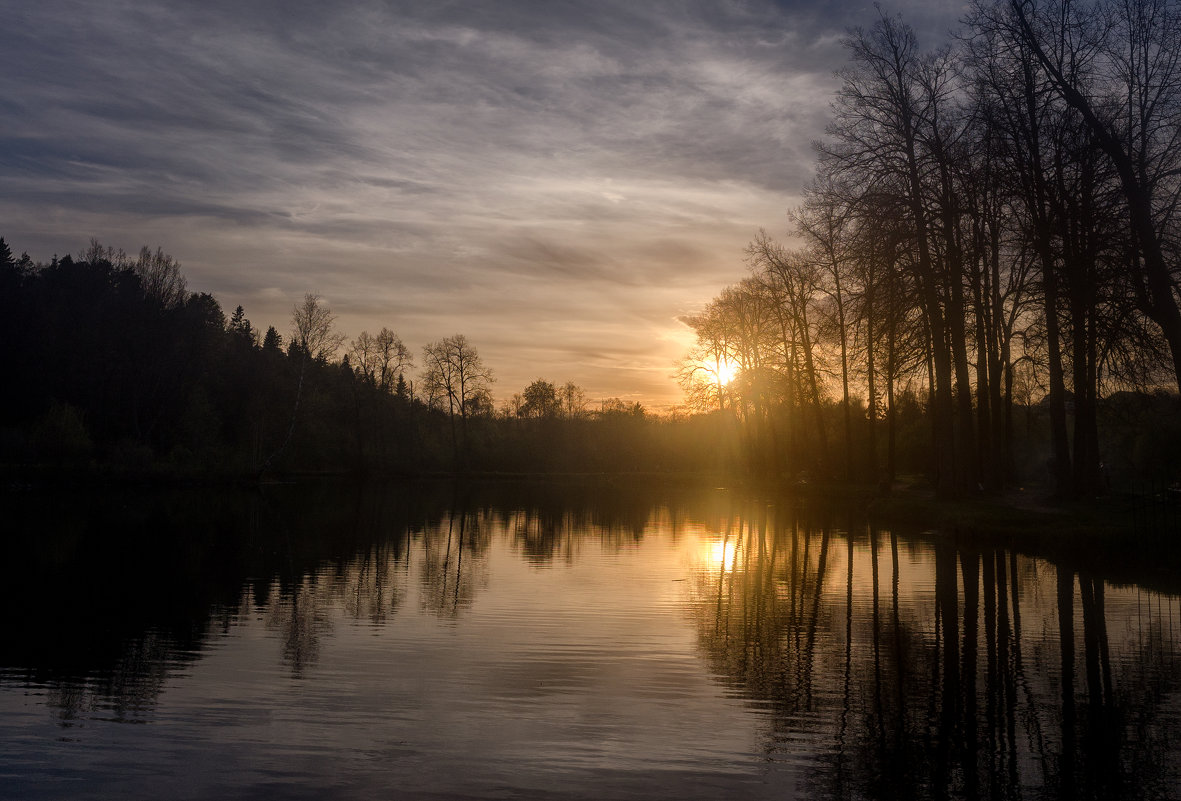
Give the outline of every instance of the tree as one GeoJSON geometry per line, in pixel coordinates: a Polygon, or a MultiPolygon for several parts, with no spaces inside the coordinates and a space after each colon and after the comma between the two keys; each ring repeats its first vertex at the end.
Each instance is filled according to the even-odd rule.
{"type": "Polygon", "coordinates": [[[156,301],[164,308],[174,308],[183,304],[187,296],[187,282],[180,270],[180,263],[170,255],[165,253],[158,247],[154,253],[145,246],[141,249],[137,260],[131,265],[131,269],[140,280],[145,294],[156,301]]]}
{"type": "Polygon", "coordinates": [[[335,328],[335,316],[327,305],[322,304],[319,294],[306,293],[302,303],[293,306],[291,340],[305,355],[321,362],[327,361],[334,356],[347,337],[335,328]]]}
{"type": "Polygon", "coordinates": [[[77,254],[77,261],[97,266],[105,262],[116,269],[131,269],[133,262],[123,249],[116,250],[110,246],[103,246],[97,238],[92,237],[89,241],[87,247],[77,254]]]}
{"type": "Polygon", "coordinates": [[[723,411],[727,406],[727,399],[732,409],[734,400],[729,395],[727,386],[737,360],[732,354],[728,326],[722,305],[715,299],[699,314],[685,317],[681,320],[696,333],[696,345],[678,366],[677,378],[691,407],[703,411],[715,408],[723,411]]]}
{"type": "Polygon", "coordinates": [[[384,326],[374,340],[375,369],[374,373],[378,387],[387,392],[397,392],[398,383],[404,383],[404,372],[415,367],[409,350],[395,333],[384,326]]]}
{"type": "Polygon", "coordinates": [[[263,338],[262,346],[263,350],[270,352],[282,352],[282,337],[273,326],[268,326],[267,330],[263,338]]]}
{"type": "Polygon", "coordinates": [[[643,418],[646,413],[641,403],[637,402],[629,403],[617,397],[612,397],[603,400],[601,403],[601,410],[600,414],[605,417],[626,417],[643,418]]]}
{"type": "MultiPolygon", "coordinates": [[[[747,249],[747,259],[758,283],[765,291],[770,301],[769,307],[778,327],[779,353],[783,375],[787,378],[788,396],[785,400],[790,408],[796,400],[790,394],[806,397],[812,406],[817,443],[811,457],[822,464],[828,461],[828,447],[821,400],[815,345],[814,321],[809,320],[809,314],[815,310],[818,287],[819,270],[814,262],[798,251],[789,251],[761,231],[747,249]]],[[[801,399],[800,408],[806,404],[801,399]]]]}
{"type": "Polygon", "coordinates": [[[508,398],[503,401],[501,405],[501,415],[504,419],[513,420],[522,416],[522,411],[524,403],[523,395],[519,392],[515,392],[508,398]]]}
{"type": "Polygon", "coordinates": [[[564,415],[569,419],[575,419],[583,416],[585,412],[585,391],[572,381],[567,381],[565,385],[558,390],[560,404],[564,415]]]}
{"type": "MultiPolygon", "coordinates": [[[[289,445],[298,420],[310,361],[325,362],[334,355],[346,337],[335,328],[335,317],[329,308],[321,303],[318,294],[306,293],[303,302],[293,307],[290,352],[292,357],[299,353],[300,368],[297,386],[289,424],[283,442],[265,461],[259,471],[261,477],[289,445]]],[[[267,340],[271,339],[271,328],[267,334],[267,340]]],[[[275,339],[277,344],[278,336],[276,332],[275,339]]]]}
{"type": "Polygon", "coordinates": [[[1056,92],[1079,116],[1115,170],[1135,239],[1136,256],[1128,264],[1137,279],[1134,286],[1141,308],[1160,328],[1172,354],[1175,381],[1181,389],[1181,307],[1176,290],[1178,267],[1174,246],[1178,204],[1181,200],[1181,129],[1176,122],[1181,111],[1181,14],[1170,0],[1105,0],[1097,4],[1038,3],[1033,0],[1008,0],[1009,18],[996,14],[991,17],[1009,37],[1029,47],[1056,92]]]}
{"type": "Polygon", "coordinates": [[[535,418],[552,418],[558,416],[561,409],[561,405],[555,385],[541,379],[537,379],[527,386],[522,394],[523,403],[519,411],[520,416],[535,418]]]}
{"type": "Polygon", "coordinates": [[[349,353],[345,356],[350,358],[350,362],[358,376],[362,377],[371,383],[375,383],[374,368],[374,359],[375,347],[373,338],[367,331],[363,331],[351,344],[349,353]]]}
{"type": "Polygon", "coordinates": [[[351,343],[350,350],[352,361],[358,371],[362,375],[372,384],[384,392],[396,394],[400,378],[404,384],[403,373],[414,365],[409,350],[395,333],[384,326],[375,338],[365,330],[351,343]]]}
{"type": "Polygon", "coordinates": [[[476,349],[470,345],[464,335],[457,334],[424,346],[424,373],[421,381],[429,404],[446,409],[450,418],[454,455],[458,459],[462,447],[467,450],[469,417],[490,405],[490,387],[494,380],[492,370],[484,366],[476,349]]]}
{"type": "Polygon", "coordinates": [[[250,321],[245,315],[244,309],[242,305],[238,305],[235,309],[229,322],[228,331],[242,341],[254,346],[258,345],[258,332],[253,327],[250,321]]]}
{"type": "Polygon", "coordinates": [[[830,282],[821,287],[832,299],[835,312],[835,332],[839,340],[842,390],[842,403],[844,435],[845,476],[848,480],[853,474],[851,407],[850,403],[848,342],[849,328],[846,318],[848,299],[848,277],[846,273],[853,259],[849,251],[851,221],[849,206],[842,197],[849,189],[840,186],[830,175],[822,174],[805,193],[805,205],[789,213],[790,219],[794,222],[797,234],[803,236],[810,245],[809,255],[828,275],[830,282]]]}
{"type": "Polygon", "coordinates": [[[828,129],[833,141],[822,145],[821,166],[841,181],[896,199],[896,210],[911,234],[915,256],[912,265],[928,333],[933,393],[937,491],[942,495],[953,495],[974,486],[974,430],[971,424],[971,395],[963,390],[967,383],[962,300],[962,256],[958,240],[957,212],[947,136],[963,128],[945,120],[952,91],[947,87],[950,68],[944,51],[927,57],[920,53],[913,30],[899,19],[882,13],[870,31],[856,29],[845,42],[854,64],[842,72],[843,84],[834,103],[835,117],[828,129]],[[960,414],[957,443],[956,408],[960,414]]]}

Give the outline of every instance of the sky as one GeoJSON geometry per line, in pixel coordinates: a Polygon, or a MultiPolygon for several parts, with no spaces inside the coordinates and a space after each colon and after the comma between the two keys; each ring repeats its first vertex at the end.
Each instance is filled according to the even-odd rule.
{"type": "MultiPolygon", "coordinates": [[[[694,338],[682,320],[744,274],[743,249],[761,229],[789,241],[787,217],[813,172],[813,141],[823,136],[849,26],[871,26],[878,15],[871,3],[750,0],[513,0],[450,2],[443,0],[103,0],[0,0],[5,36],[0,61],[0,237],[37,260],[80,252],[92,237],[117,248],[161,247],[179,260],[192,290],[214,293],[228,315],[240,303],[254,324],[288,333],[292,306],[309,291],[321,296],[348,337],[389,326],[421,360],[422,345],[463,332],[498,378],[492,394],[502,400],[537,378],[583,386],[590,401],[615,396],[661,410],[682,400],[672,373],[694,338]]],[[[928,47],[940,43],[963,11],[956,3],[910,0],[895,6],[928,47]]]]}

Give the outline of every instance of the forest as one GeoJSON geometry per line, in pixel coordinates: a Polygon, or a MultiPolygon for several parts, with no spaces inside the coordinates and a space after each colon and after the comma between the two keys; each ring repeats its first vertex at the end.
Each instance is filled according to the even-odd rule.
{"type": "Polygon", "coordinates": [[[881,10],[875,25],[850,32],[831,117],[803,203],[789,212],[792,248],[761,232],[747,248],[748,274],[687,320],[697,334],[697,346],[681,366],[680,381],[697,407],[731,411],[751,442],[774,442],[761,451],[764,464],[805,463],[825,474],[889,483],[923,454],[938,494],[952,497],[1040,480],[1058,497],[1089,497],[1133,476],[1164,483],[1177,479],[1178,383],[1181,379],[1181,308],[1178,303],[1181,164],[1181,21],[1176,6],[1159,0],[1104,0],[1089,4],[1010,1],[975,4],[957,35],[934,49],[922,49],[911,26],[881,10]]]}
{"type": "Polygon", "coordinates": [[[313,293],[293,308],[289,329],[255,327],[240,305],[228,317],[214,296],[189,291],[178,262],[159,248],[130,255],[94,241],[81,253],[39,264],[0,241],[0,317],[9,390],[0,402],[0,464],[20,472],[36,469],[224,475],[313,474],[732,472],[791,481],[853,481],[889,488],[903,475],[924,475],[942,498],[1035,485],[1060,498],[1169,485],[1181,477],[1181,322],[1178,202],[1181,192],[1181,17],[1163,0],[1109,0],[1083,5],[1011,1],[975,4],[956,36],[925,50],[904,20],[882,10],[871,27],[850,31],[826,137],[816,143],[815,173],[781,241],[761,230],[745,251],[747,274],[683,321],[696,333],[696,345],[674,369],[686,396],[685,410],[658,416],[616,398],[589,405],[580,386],[540,379],[493,402],[493,371],[462,333],[426,344],[417,355],[388,327],[350,339],[337,329],[332,311],[313,293]]]}
{"type": "Polygon", "coordinates": [[[411,351],[389,328],[348,339],[336,326],[334,313],[317,295],[309,294],[293,308],[288,333],[255,327],[240,305],[228,317],[209,293],[190,292],[178,261],[160,249],[143,248],[135,257],[92,240],[85,252],[37,264],[26,253],[15,259],[8,244],[0,239],[0,314],[3,318],[3,368],[12,388],[0,402],[0,463],[13,475],[91,473],[127,476],[258,480],[281,475],[414,475],[461,472],[495,473],[712,472],[729,469],[717,439],[723,422],[711,416],[679,421],[648,415],[640,404],[609,398],[590,408],[581,387],[538,379],[494,409],[492,390],[494,374],[462,333],[426,344],[417,363],[411,351]]]}

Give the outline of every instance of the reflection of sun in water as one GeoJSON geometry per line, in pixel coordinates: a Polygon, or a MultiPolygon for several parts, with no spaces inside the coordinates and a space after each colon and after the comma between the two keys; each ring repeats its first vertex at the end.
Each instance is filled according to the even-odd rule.
{"type": "Polygon", "coordinates": [[[710,543],[710,555],[709,562],[715,569],[719,569],[729,572],[733,570],[736,556],[736,542],[727,540],[710,543]]]}

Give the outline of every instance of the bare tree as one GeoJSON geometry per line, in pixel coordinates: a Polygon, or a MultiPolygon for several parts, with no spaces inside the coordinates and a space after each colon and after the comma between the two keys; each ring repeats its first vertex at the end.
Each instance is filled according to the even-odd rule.
{"type": "Polygon", "coordinates": [[[703,411],[714,408],[723,410],[734,405],[728,386],[734,367],[738,362],[732,348],[731,335],[724,305],[714,299],[700,314],[683,317],[682,321],[695,331],[696,344],[689,354],[678,364],[677,378],[691,406],[703,411]]]}
{"type": "Polygon", "coordinates": [[[464,335],[457,334],[424,346],[424,373],[422,377],[423,389],[432,405],[445,406],[451,419],[453,446],[458,459],[461,443],[466,450],[468,421],[471,414],[490,406],[490,388],[494,378],[490,368],[485,367],[476,349],[470,345],[464,335]]]}
{"type": "Polygon", "coordinates": [[[910,26],[884,13],[869,31],[856,29],[845,42],[854,64],[842,72],[843,84],[834,103],[835,117],[828,130],[832,140],[820,146],[822,166],[835,177],[864,187],[867,193],[897,197],[897,211],[912,235],[915,257],[912,264],[930,342],[937,491],[942,495],[957,494],[973,485],[971,395],[962,391],[967,381],[964,334],[955,330],[964,318],[962,295],[962,259],[958,243],[954,187],[949,172],[953,133],[961,128],[944,120],[951,92],[947,84],[950,69],[945,51],[923,56],[910,26]],[[955,389],[959,388],[960,435],[965,441],[957,448],[955,389]]]}
{"type": "Polygon", "coordinates": [[[520,417],[524,403],[524,399],[522,393],[516,392],[503,402],[500,411],[502,417],[511,420],[520,417]]]}
{"type": "Polygon", "coordinates": [[[134,262],[124,250],[102,245],[97,238],[92,237],[89,241],[87,247],[77,254],[77,261],[93,264],[97,264],[104,261],[110,264],[117,269],[129,269],[134,262]]]}
{"type": "Polygon", "coordinates": [[[404,377],[405,372],[415,366],[409,350],[395,333],[384,326],[374,339],[375,359],[375,378],[378,386],[388,392],[394,392],[400,379],[404,377]]]}
{"type": "Polygon", "coordinates": [[[334,356],[346,339],[345,335],[335,327],[335,317],[330,308],[322,303],[319,295],[307,292],[302,303],[293,306],[291,341],[307,356],[319,361],[327,361],[334,356]]]}
{"type": "Polygon", "coordinates": [[[353,368],[358,374],[370,382],[376,384],[375,372],[376,350],[374,339],[367,331],[362,331],[360,335],[351,343],[349,353],[353,368]]]}
{"type": "Polygon", "coordinates": [[[1006,0],[1011,17],[994,14],[991,18],[1008,36],[1028,46],[1058,95],[1079,115],[1116,171],[1135,238],[1137,256],[1130,263],[1141,308],[1160,328],[1171,350],[1176,381],[1181,389],[1181,305],[1178,300],[1176,254],[1170,242],[1174,238],[1181,191],[1181,13],[1170,0],[1106,0],[1092,4],[1006,0]]]}
{"type": "Polygon", "coordinates": [[[747,249],[747,259],[756,279],[767,295],[769,310],[778,327],[778,348],[782,372],[788,379],[787,404],[794,403],[792,388],[800,395],[800,408],[810,405],[814,414],[814,430],[817,440],[811,455],[818,464],[827,465],[828,457],[827,433],[822,408],[815,333],[815,311],[818,292],[819,268],[801,252],[788,250],[761,231],[747,249]],[[798,374],[803,382],[795,380],[798,374]]]}
{"type": "Polygon", "coordinates": [[[575,419],[581,417],[585,414],[585,391],[572,381],[567,381],[558,391],[563,414],[569,419],[575,419]]]}
{"type": "Polygon", "coordinates": [[[261,477],[270,466],[288,447],[297,423],[307,377],[309,360],[324,361],[334,355],[346,338],[335,326],[335,317],[327,306],[321,304],[319,294],[306,293],[303,302],[293,307],[291,345],[299,353],[300,371],[288,429],[283,442],[265,461],[259,471],[261,477]]]}
{"type": "Polygon", "coordinates": [[[139,278],[145,294],[157,301],[166,308],[174,308],[183,304],[187,298],[187,282],[180,270],[180,263],[171,256],[165,253],[158,247],[154,253],[144,246],[141,250],[137,259],[132,266],[132,270],[139,278]]]}
{"type": "Polygon", "coordinates": [[[376,337],[364,331],[350,344],[350,353],[355,369],[372,384],[385,392],[395,393],[400,378],[404,377],[404,372],[414,366],[409,350],[395,333],[384,326],[376,337]]]}
{"type": "Polygon", "coordinates": [[[105,262],[119,270],[131,270],[139,280],[144,294],[159,303],[162,307],[170,309],[182,306],[188,299],[187,282],[181,271],[179,261],[158,247],[153,253],[146,245],[142,247],[137,257],[133,259],[124,250],[102,245],[97,239],[92,237],[85,248],[76,255],[79,261],[94,264],[105,262]]]}
{"type": "Polygon", "coordinates": [[[840,349],[845,462],[845,478],[850,479],[853,473],[851,406],[850,402],[847,305],[849,298],[849,273],[853,258],[849,251],[851,219],[849,206],[843,197],[848,191],[830,176],[824,173],[806,192],[804,206],[789,213],[798,234],[803,236],[810,245],[810,256],[827,274],[829,281],[821,285],[832,300],[836,315],[835,320],[840,349]]]}

